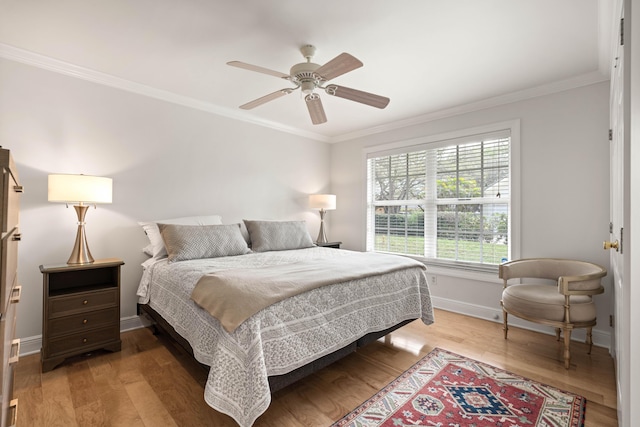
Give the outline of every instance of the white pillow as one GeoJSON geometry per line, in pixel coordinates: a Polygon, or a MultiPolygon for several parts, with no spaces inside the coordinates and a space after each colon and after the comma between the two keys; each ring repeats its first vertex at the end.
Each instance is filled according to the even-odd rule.
{"type": "Polygon", "coordinates": [[[250,252],[246,242],[240,231],[240,224],[216,225],[182,225],[157,223],[168,254],[168,261],[171,262],[195,259],[211,258],[240,255],[250,252]]]}
{"type": "Polygon", "coordinates": [[[167,256],[165,245],[156,223],[187,225],[217,225],[222,224],[222,217],[219,215],[211,215],[207,216],[201,216],[183,217],[170,219],[141,222],[138,223],[144,230],[150,242],[148,246],[143,249],[143,251],[152,257],[159,259],[167,256]]]}
{"type": "Polygon", "coordinates": [[[142,249],[142,252],[151,257],[153,256],[153,244],[150,243],[142,249]]]}
{"type": "Polygon", "coordinates": [[[315,246],[307,229],[305,221],[262,221],[244,220],[244,222],[249,234],[251,242],[251,249],[256,252],[272,251],[307,248],[315,246]]]}

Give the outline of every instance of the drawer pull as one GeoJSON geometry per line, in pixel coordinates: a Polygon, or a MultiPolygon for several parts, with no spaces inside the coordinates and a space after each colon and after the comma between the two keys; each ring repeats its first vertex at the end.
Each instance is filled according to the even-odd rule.
{"type": "Polygon", "coordinates": [[[10,298],[10,302],[13,303],[18,303],[20,302],[21,294],[21,290],[22,286],[21,285],[17,285],[12,291],[12,293],[10,298]]]}
{"type": "Polygon", "coordinates": [[[81,323],[86,324],[88,323],[88,320],[87,319],[83,319],[83,322],[81,323]]]}
{"type": "Polygon", "coordinates": [[[15,241],[21,241],[21,233],[17,233],[13,235],[12,240],[15,241]]]}
{"type": "Polygon", "coordinates": [[[17,193],[22,193],[24,191],[24,187],[21,185],[15,185],[14,187],[14,191],[17,193]]]}
{"type": "Polygon", "coordinates": [[[88,300],[84,300],[83,303],[83,305],[87,305],[88,304],[88,300]]]}
{"type": "Polygon", "coordinates": [[[18,362],[19,360],[20,348],[20,338],[12,340],[11,345],[10,357],[8,358],[8,362],[10,365],[18,362]]]}
{"type": "Polygon", "coordinates": [[[10,427],[14,427],[17,423],[18,409],[18,399],[13,399],[10,401],[9,408],[7,408],[11,411],[11,415],[9,419],[10,421],[10,427]]]}
{"type": "Polygon", "coordinates": [[[87,343],[88,342],[87,338],[83,338],[83,343],[87,343]]]}

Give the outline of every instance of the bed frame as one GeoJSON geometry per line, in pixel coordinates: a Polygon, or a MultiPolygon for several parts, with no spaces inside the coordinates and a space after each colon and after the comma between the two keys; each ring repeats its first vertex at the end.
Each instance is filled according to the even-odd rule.
{"type": "MultiPolygon", "coordinates": [[[[382,337],[411,322],[416,319],[409,319],[382,331],[366,334],[350,344],[334,352],[324,356],[286,374],[268,377],[271,394],[321,369],[355,351],[359,348],[382,337]]],[[[138,304],[138,315],[143,315],[148,318],[152,322],[155,329],[154,333],[163,333],[169,336],[186,351],[193,357],[193,350],[188,341],[178,334],[172,326],[159,314],[147,304],[138,304]]],[[[200,363],[207,371],[210,367],[200,363]]]]}

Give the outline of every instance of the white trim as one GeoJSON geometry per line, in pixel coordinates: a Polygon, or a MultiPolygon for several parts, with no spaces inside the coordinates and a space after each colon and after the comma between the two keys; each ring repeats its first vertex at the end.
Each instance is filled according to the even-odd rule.
{"type": "MultiPolygon", "coordinates": [[[[449,299],[440,297],[432,296],[432,302],[434,307],[439,309],[502,324],[502,310],[491,307],[487,307],[449,299]]],[[[530,322],[525,321],[514,316],[509,316],[509,325],[532,331],[546,334],[555,337],[555,329],[530,322]]],[[[610,350],[611,342],[611,334],[603,331],[593,330],[592,335],[593,342],[595,346],[603,347],[610,350]]],[[[584,329],[574,329],[571,337],[573,341],[577,341],[584,342],[586,338],[586,333],[584,329]]],[[[498,333],[502,338],[501,329],[498,333]]]]}
{"type": "MultiPolygon", "coordinates": [[[[502,313],[501,309],[497,309],[434,296],[431,296],[434,308],[436,308],[461,314],[468,316],[500,323],[502,322],[502,313]]],[[[42,345],[42,335],[20,338],[20,357],[40,353],[42,345]]],[[[143,317],[145,316],[135,316],[121,319],[120,324],[120,332],[124,332],[149,326],[149,322],[143,317]]],[[[545,333],[552,335],[552,332],[548,328],[518,319],[511,316],[508,324],[530,330],[545,333]]],[[[611,337],[608,333],[596,330],[593,330],[593,339],[594,345],[610,349],[611,337]]],[[[572,335],[572,340],[581,341],[585,341],[584,331],[579,329],[575,329],[572,335]]],[[[437,270],[428,270],[433,273],[440,274],[437,270]]],[[[466,277],[462,275],[458,277],[466,277]]]]}
{"type": "Polygon", "coordinates": [[[509,219],[511,223],[509,229],[509,242],[512,259],[519,259],[521,256],[521,166],[521,134],[520,119],[511,122],[510,169],[510,206],[509,219]]]}
{"type": "Polygon", "coordinates": [[[331,138],[320,134],[305,131],[276,122],[265,120],[240,110],[226,108],[207,102],[149,86],[97,71],[79,66],[22,49],[5,44],[0,43],[0,57],[51,71],[84,80],[176,104],[237,120],[323,142],[330,142],[331,138]]]}
{"type": "Polygon", "coordinates": [[[443,276],[462,279],[479,282],[498,284],[501,288],[503,285],[503,281],[498,276],[498,266],[496,266],[494,272],[482,271],[458,268],[449,268],[445,266],[426,264],[428,274],[431,276],[443,276]]]}
{"type": "Polygon", "coordinates": [[[395,121],[390,123],[333,137],[330,142],[334,143],[351,140],[403,128],[422,124],[446,118],[513,103],[595,84],[608,81],[609,77],[598,71],[595,71],[567,79],[535,87],[498,96],[475,102],[433,112],[407,119],[395,121]]]}
{"type": "Polygon", "coordinates": [[[136,315],[126,318],[121,318],[120,323],[120,331],[123,332],[140,328],[150,326],[151,323],[143,316],[136,315]]]}
{"type": "Polygon", "coordinates": [[[447,144],[451,141],[476,135],[483,135],[497,133],[506,130],[510,130],[510,191],[509,234],[510,255],[513,260],[521,257],[521,203],[520,194],[521,154],[520,150],[521,140],[520,118],[507,121],[492,123],[474,127],[404,140],[400,140],[382,144],[366,146],[362,150],[363,163],[366,179],[364,184],[366,188],[365,195],[365,213],[367,220],[363,246],[369,250],[368,241],[370,220],[368,207],[369,201],[369,173],[367,163],[369,158],[388,155],[392,153],[423,149],[431,149],[433,144],[447,144]]]}
{"type": "Polygon", "coordinates": [[[406,148],[448,140],[461,138],[473,135],[487,134],[498,131],[511,129],[512,133],[511,138],[513,139],[514,128],[518,133],[518,139],[520,130],[520,119],[515,119],[506,121],[492,123],[475,127],[463,129],[415,138],[409,139],[405,139],[382,144],[366,146],[363,148],[365,155],[365,161],[369,154],[381,152],[385,156],[385,152],[397,150],[401,148],[406,148]]]}
{"type": "Polygon", "coordinates": [[[608,74],[595,71],[559,81],[474,102],[405,119],[332,137],[306,131],[257,117],[245,112],[220,106],[207,102],[149,86],[56,59],[6,44],[0,42],[0,57],[77,78],[108,86],[219,115],[225,117],[324,142],[331,143],[341,142],[424,123],[525,100],[594,84],[609,80],[608,74]]]}

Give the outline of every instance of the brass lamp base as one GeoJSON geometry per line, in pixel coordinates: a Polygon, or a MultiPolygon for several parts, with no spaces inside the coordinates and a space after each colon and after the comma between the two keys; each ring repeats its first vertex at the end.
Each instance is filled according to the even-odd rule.
{"type": "Polygon", "coordinates": [[[86,264],[93,263],[94,259],[91,254],[86,240],[85,227],[85,216],[89,206],[80,204],[82,205],[74,205],[74,210],[75,208],[78,220],[77,236],[76,234],[75,244],[70,257],[67,263],[71,265],[78,264],[86,264]]]}
{"type": "Polygon", "coordinates": [[[325,230],[324,223],[324,216],[326,211],[324,209],[320,209],[320,212],[319,210],[321,220],[320,223],[320,228],[316,243],[328,243],[328,241],[325,230]]]}

